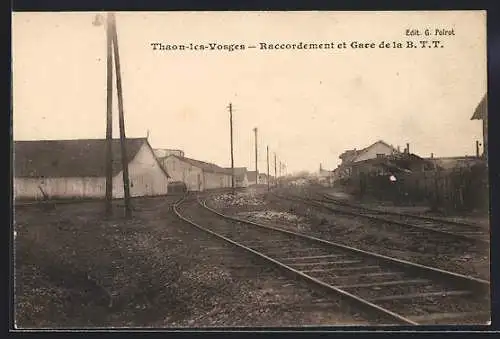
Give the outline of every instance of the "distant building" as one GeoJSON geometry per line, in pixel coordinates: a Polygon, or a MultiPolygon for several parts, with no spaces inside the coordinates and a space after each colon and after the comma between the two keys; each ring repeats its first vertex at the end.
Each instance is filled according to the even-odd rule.
{"type": "Polygon", "coordinates": [[[479,103],[475,110],[471,120],[482,120],[483,130],[483,157],[488,158],[488,106],[487,95],[484,95],[482,99],[479,103]]]}
{"type": "Polygon", "coordinates": [[[380,140],[365,148],[359,150],[355,149],[351,150],[347,150],[340,155],[339,157],[342,161],[338,168],[334,170],[333,175],[335,179],[342,179],[350,177],[357,168],[356,163],[362,162],[367,160],[379,158],[384,158],[384,157],[400,153],[397,149],[383,141],[384,140],[380,140]]]}
{"type": "Polygon", "coordinates": [[[201,191],[218,188],[227,188],[231,187],[231,169],[223,168],[215,164],[176,155],[173,154],[159,159],[163,166],[170,175],[174,181],[181,181],[185,183],[189,191],[201,191]]]}
{"type": "MultiPolygon", "coordinates": [[[[259,179],[258,184],[266,184],[267,186],[268,181],[267,174],[263,173],[259,173],[259,179]]],[[[274,184],[274,176],[270,175],[269,178],[269,182],[270,184],[274,184]]]]}
{"type": "MultiPolygon", "coordinates": [[[[50,199],[81,198],[105,198],[105,180],[106,139],[86,139],[84,140],[56,140],[14,141],[14,199],[41,199],[45,196],[50,199]]],[[[128,138],[126,144],[131,196],[150,196],[167,194],[167,188],[169,176],[157,160],[151,147],[146,138],[128,138]]],[[[122,173],[120,139],[114,139],[112,143],[113,165],[113,198],[120,198],[124,196],[122,173]]]]}
{"type": "MultiPolygon", "coordinates": [[[[247,168],[245,167],[235,167],[234,169],[235,183],[235,187],[248,187],[249,183],[247,172],[247,168]]],[[[231,168],[227,168],[230,174],[232,170],[231,168]]]]}
{"type": "Polygon", "coordinates": [[[249,185],[253,185],[257,184],[257,172],[255,171],[247,171],[247,175],[248,183],[249,185]]]}
{"type": "Polygon", "coordinates": [[[259,173],[258,178],[258,184],[267,184],[267,175],[264,173],[259,173]]]}

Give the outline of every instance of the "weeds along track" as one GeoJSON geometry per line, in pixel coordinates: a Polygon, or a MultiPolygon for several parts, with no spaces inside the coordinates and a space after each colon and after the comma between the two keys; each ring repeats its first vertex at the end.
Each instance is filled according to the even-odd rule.
{"type": "Polygon", "coordinates": [[[194,226],[238,247],[255,254],[269,264],[277,266],[293,276],[304,280],[324,292],[331,293],[363,309],[382,324],[486,324],[490,319],[489,304],[489,282],[471,277],[457,274],[365,251],[317,238],[224,215],[208,207],[205,202],[189,195],[174,206],[174,211],[180,218],[194,226]]]}
{"type": "Polygon", "coordinates": [[[365,218],[380,223],[397,225],[406,229],[407,234],[424,237],[428,239],[438,236],[442,239],[450,240],[451,239],[462,241],[471,244],[477,244],[489,249],[490,237],[489,231],[486,227],[466,223],[423,216],[372,209],[337,200],[324,194],[321,198],[309,198],[292,195],[284,195],[273,193],[277,198],[304,203],[313,206],[329,210],[334,213],[365,218]]]}
{"type": "Polygon", "coordinates": [[[357,205],[336,199],[327,194],[323,194],[320,201],[339,206],[341,206],[358,210],[367,215],[373,214],[376,216],[383,216],[384,219],[389,219],[397,222],[401,221],[408,224],[440,232],[443,234],[461,237],[487,243],[490,241],[490,234],[489,229],[483,226],[461,221],[445,220],[447,219],[412,214],[408,213],[402,213],[391,211],[383,211],[357,205]]]}

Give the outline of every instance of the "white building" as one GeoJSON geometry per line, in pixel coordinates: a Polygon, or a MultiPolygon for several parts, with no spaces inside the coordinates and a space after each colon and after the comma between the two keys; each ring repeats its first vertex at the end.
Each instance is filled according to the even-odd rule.
{"type": "MultiPolygon", "coordinates": [[[[106,139],[88,139],[84,140],[51,140],[29,141],[14,141],[14,199],[42,199],[45,195],[53,199],[76,198],[105,198],[105,179],[106,139]]],[[[126,140],[126,145],[131,197],[163,195],[167,194],[168,175],[158,161],[149,143],[146,138],[132,138],[126,140]]],[[[112,141],[113,167],[113,198],[120,198],[124,197],[122,174],[121,151],[119,138],[112,141]]]]}
{"type": "MultiPolygon", "coordinates": [[[[246,167],[235,167],[234,169],[235,183],[235,187],[248,187],[249,185],[248,172],[246,167]]],[[[228,168],[229,173],[231,173],[231,168],[228,168]]]]}
{"type": "Polygon", "coordinates": [[[248,186],[249,185],[256,185],[257,183],[257,172],[255,171],[247,171],[248,186]]]}
{"type": "Polygon", "coordinates": [[[335,180],[349,177],[352,174],[353,168],[356,163],[379,157],[383,157],[400,153],[399,150],[388,144],[382,140],[378,140],[378,141],[367,147],[362,149],[358,149],[348,150],[342,153],[339,157],[342,161],[338,168],[334,170],[334,174],[333,175],[335,180]]]}
{"type": "Polygon", "coordinates": [[[168,155],[170,156],[158,159],[174,181],[181,181],[185,183],[189,191],[203,191],[208,189],[223,188],[231,188],[231,169],[222,168],[214,164],[176,155],[168,155]]]}

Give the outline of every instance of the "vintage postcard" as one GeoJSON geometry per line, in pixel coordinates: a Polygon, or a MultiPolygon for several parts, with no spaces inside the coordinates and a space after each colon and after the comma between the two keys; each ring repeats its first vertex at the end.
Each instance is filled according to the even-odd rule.
{"type": "Polygon", "coordinates": [[[396,325],[486,325],[490,323],[490,280],[486,20],[486,11],[328,12],[13,12],[13,175],[15,291],[14,313],[15,329],[190,328],[328,327],[396,325]]]}

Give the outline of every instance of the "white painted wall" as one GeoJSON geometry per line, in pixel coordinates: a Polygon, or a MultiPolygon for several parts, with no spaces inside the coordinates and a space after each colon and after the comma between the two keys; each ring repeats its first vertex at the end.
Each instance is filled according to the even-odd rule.
{"type": "MultiPolygon", "coordinates": [[[[44,191],[51,198],[101,198],[105,196],[105,177],[70,177],[66,178],[14,178],[14,199],[42,199],[43,196],[39,188],[40,185],[44,191]]],[[[145,196],[163,195],[167,194],[168,184],[167,177],[154,157],[148,146],[145,143],[138,152],[133,160],[129,164],[129,176],[131,184],[130,191],[132,197],[145,196]]],[[[122,172],[121,172],[113,178],[113,198],[123,198],[123,187],[122,172]]]]}
{"type": "Polygon", "coordinates": [[[248,187],[249,183],[247,173],[245,173],[244,176],[243,180],[238,182],[239,181],[235,181],[235,186],[238,187],[248,187]]]}
{"type": "Polygon", "coordinates": [[[171,180],[176,181],[181,181],[186,183],[187,189],[191,191],[201,191],[205,189],[202,170],[201,169],[172,156],[173,157],[168,157],[162,160],[163,161],[163,165],[166,170],[172,178],[171,180]]]}
{"type": "Polygon", "coordinates": [[[93,198],[104,197],[105,187],[105,177],[86,177],[82,178],[74,177],[69,177],[67,178],[14,178],[14,199],[43,199],[43,195],[39,187],[52,198],[93,198]]]}
{"type": "Polygon", "coordinates": [[[204,179],[205,189],[209,189],[224,188],[231,187],[231,177],[232,176],[219,173],[205,172],[204,173],[204,179]]]}
{"type": "MultiPolygon", "coordinates": [[[[166,195],[168,187],[168,178],[156,160],[148,145],[145,142],[129,165],[130,194],[132,197],[143,196],[149,196],[166,195]]],[[[123,198],[123,173],[121,172],[113,178],[113,196],[119,198],[123,198]]]]}
{"type": "Polygon", "coordinates": [[[374,145],[364,153],[358,156],[355,160],[355,162],[363,161],[366,160],[376,158],[377,154],[380,154],[389,155],[393,154],[393,149],[382,143],[377,143],[374,145]]]}

